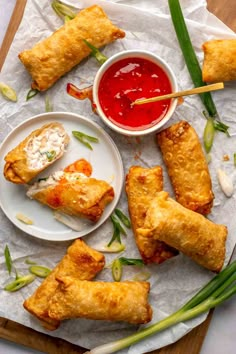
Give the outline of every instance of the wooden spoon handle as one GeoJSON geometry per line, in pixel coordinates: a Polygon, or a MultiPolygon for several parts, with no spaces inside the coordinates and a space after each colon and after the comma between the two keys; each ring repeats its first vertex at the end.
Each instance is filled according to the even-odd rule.
{"type": "Polygon", "coordinates": [[[198,94],[211,91],[219,90],[224,88],[224,83],[222,82],[220,83],[219,83],[208,85],[203,86],[191,89],[164,95],[160,96],[158,96],[146,99],[139,99],[133,102],[132,105],[139,105],[152,102],[155,102],[167,99],[176,98],[189,95],[198,94]]]}

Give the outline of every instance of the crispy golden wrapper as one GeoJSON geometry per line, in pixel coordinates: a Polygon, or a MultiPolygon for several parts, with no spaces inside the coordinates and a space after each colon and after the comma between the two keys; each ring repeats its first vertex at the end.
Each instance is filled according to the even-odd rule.
{"type": "Polygon", "coordinates": [[[67,167],[64,172],[60,171],[51,176],[45,181],[37,182],[30,187],[27,192],[27,196],[38,201],[59,212],[74,216],[86,218],[94,222],[98,221],[102,215],[106,205],[112,201],[114,197],[114,188],[105,181],[92,178],[80,173],[71,171],[67,171],[67,167]]]}
{"type": "Polygon", "coordinates": [[[60,284],[53,297],[51,297],[49,304],[49,313],[50,317],[59,320],[75,318],[83,318],[99,320],[118,321],[123,321],[135,324],[141,324],[151,321],[152,315],[152,310],[148,302],[148,295],[150,288],[149,282],[133,282],[129,281],[119,282],[85,281],[81,281],[72,277],[56,277],[60,284]]]}
{"type": "Polygon", "coordinates": [[[94,278],[98,272],[99,272],[103,269],[105,262],[104,256],[100,253],[94,250],[87,245],[80,239],[78,239],[68,248],[67,253],[49,275],[29,298],[25,300],[23,305],[25,309],[38,318],[43,326],[44,327],[49,330],[55,330],[60,325],[60,321],[55,319],[50,318],[48,312],[49,300],[54,295],[58,285],[56,278],[58,276],[71,276],[78,279],[85,280],[90,280],[94,278]]]}
{"type": "Polygon", "coordinates": [[[192,210],[205,215],[210,213],[214,197],[212,190],[212,185],[207,163],[200,141],[195,131],[187,121],[180,121],[157,134],[157,140],[161,150],[175,194],[176,200],[185,207],[192,210]]]}
{"type": "Polygon", "coordinates": [[[55,122],[44,124],[41,128],[35,130],[18,145],[5,156],[4,177],[11,182],[18,184],[24,184],[30,181],[50,165],[63,156],[65,149],[68,144],[70,139],[62,124],[55,122]],[[39,144],[38,150],[42,149],[43,153],[37,152],[40,157],[33,159],[34,153],[34,144],[39,144]],[[58,139],[61,143],[59,147],[55,145],[55,141],[52,139],[49,145],[50,137],[54,136],[58,134],[58,139]],[[45,146],[48,146],[48,151],[45,151],[45,146]],[[35,165],[32,163],[35,159],[35,165]]]}
{"type": "Polygon", "coordinates": [[[202,71],[202,75],[203,81],[211,83],[218,82],[236,80],[236,39],[221,39],[219,40],[212,40],[204,43],[202,47],[204,52],[204,58],[202,71]]]}
{"type": "Polygon", "coordinates": [[[19,58],[31,75],[33,81],[32,88],[42,91],[46,90],[50,87],[62,76],[68,72],[92,52],[84,42],[84,39],[91,43],[95,47],[99,48],[114,41],[119,38],[123,38],[126,34],[111,22],[101,7],[95,5],[81,10],[75,18],[65,23],[60,29],[56,31],[49,37],[36,44],[31,50],[25,50],[19,54],[19,58]]]}
{"type": "Polygon", "coordinates": [[[145,263],[161,263],[177,254],[178,252],[167,245],[163,242],[150,238],[142,237],[142,235],[137,234],[137,229],[143,226],[147,211],[151,202],[158,192],[163,189],[163,182],[162,169],[159,165],[151,168],[144,168],[140,166],[132,166],[129,171],[126,177],[126,190],[128,201],[129,212],[136,243],[140,253],[145,263]]]}
{"type": "Polygon", "coordinates": [[[196,262],[206,268],[215,272],[219,272],[223,266],[225,257],[225,246],[227,235],[227,227],[223,225],[215,224],[200,214],[186,208],[169,197],[167,192],[162,191],[154,198],[148,210],[144,225],[143,227],[137,230],[138,234],[148,238],[150,237],[164,242],[172,247],[176,248],[181,252],[190,257],[196,262]]]}

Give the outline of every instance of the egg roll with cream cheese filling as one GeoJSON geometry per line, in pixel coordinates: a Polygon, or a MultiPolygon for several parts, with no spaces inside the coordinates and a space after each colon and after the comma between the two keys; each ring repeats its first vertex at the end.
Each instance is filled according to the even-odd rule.
{"type": "Polygon", "coordinates": [[[60,320],[50,318],[48,311],[50,298],[54,295],[59,284],[55,277],[60,276],[71,276],[71,277],[83,280],[92,280],[96,275],[96,274],[102,270],[105,264],[105,257],[99,252],[86,245],[86,243],[80,239],[76,239],[68,249],[66,254],[47,277],[29,298],[26,299],[23,304],[24,308],[39,319],[43,327],[49,330],[54,330],[60,326],[60,320]]]}
{"type": "Polygon", "coordinates": [[[147,211],[152,200],[156,195],[159,192],[163,189],[163,183],[162,168],[159,166],[155,166],[151,168],[146,168],[139,166],[131,166],[126,177],[126,191],[128,202],[129,213],[136,243],[142,258],[146,264],[151,263],[161,263],[179,253],[178,251],[165,244],[164,242],[150,238],[139,237],[137,233],[137,229],[143,226],[147,211]]]}
{"type": "Polygon", "coordinates": [[[19,54],[19,58],[29,72],[32,78],[32,88],[41,91],[46,90],[54,84],[57,80],[68,72],[91,53],[91,49],[85,44],[84,39],[97,48],[104,46],[114,41],[119,38],[123,38],[126,34],[111,22],[101,7],[97,5],[93,5],[80,11],[75,18],[67,22],[59,29],[47,38],[34,45],[33,49],[25,50],[19,54]]]}
{"type": "Polygon", "coordinates": [[[217,40],[211,40],[204,43],[202,47],[203,48],[204,56],[202,71],[202,78],[204,82],[212,83],[217,82],[236,80],[236,39],[219,39],[217,40]]]}
{"type": "Polygon", "coordinates": [[[174,191],[176,199],[178,202],[187,208],[202,214],[206,215],[210,213],[213,202],[214,196],[212,189],[212,184],[205,156],[199,139],[193,127],[186,121],[180,121],[157,134],[157,140],[163,156],[174,191]]]}
{"type": "Polygon", "coordinates": [[[85,280],[81,281],[72,277],[56,277],[60,284],[55,293],[51,298],[49,302],[49,316],[57,320],[77,318],[83,318],[96,320],[119,321],[123,321],[134,324],[140,324],[149,322],[152,318],[152,309],[148,302],[148,295],[151,285],[147,282],[135,282],[131,281],[115,282],[89,281],[85,280]]]}
{"type": "Polygon", "coordinates": [[[57,160],[62,157],[68,144],[70,139],[62,124],[55,122],[44,124],[41,128],[35,130],[12,150],[5,156],[4,177],[9,181],[18,184],[24,184],[29,182],[42,171],[57,160]]]}
{"type": "Polygon", "coordinates": [[[215,224],[202,215],[186,208],[174,200],[170,198],[167,192],[162,191],[154,198],[148,210],[143,227],[137,230],[139,237],[152,238],[162,241],[178,250],[187,256],[191,257],[195,262],[208,269],[215,272],[219,272],[223,267],[225,256],[225,246],[227,235],[227,227],[219,224],[215,224]]]}
{"type": "Polygon", "coordinates": [[[62,213],[78,217],[82,217],[96,223],[100,219],[107,204],[113,200],[114,196],[114,190],[112,186],[105,181],[86,176],[86,174],[75,171],[71,171],[66,169],[63,171],[58,171],[44,180],[39,181],[30,186],[27,192],[27,196],[53,209],[62,213]]]}

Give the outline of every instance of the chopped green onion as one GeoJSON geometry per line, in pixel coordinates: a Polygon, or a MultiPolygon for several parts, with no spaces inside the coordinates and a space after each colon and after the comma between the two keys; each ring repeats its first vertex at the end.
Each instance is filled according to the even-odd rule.
{"type": "Polygon", "coordinates": [[[101,65],[106,62],[108,58],[103,54],[99,51],[99,49],[94,46],[86,40],[85,39],[83,40],[86,45],[91,49],[91,54],[101,65]]]}
{"type": "MultiPolygon", "coordinates": [[[[203,86],[207,84],[202,80],[202,71],[192,45],[190,37],[188,31],[180,5],[179,0],[168,0],[169,6],[170,11],[172,20],[179,43],[181,49],[190,75],[195,86],[196,87],[203,86]]],[[[214,117],[218,114],[210,92],[206,92],[199,95],[203,103],[207,110],[210,117],[214,117]]]]}
{"type": "Polygon", "coordinates": [[[17,213],[16,216],[17,219],[23,223],[27,225],[33,225],[33,221],[25,215],[22,213],[17,213]]]}
{"type": "Polygon", "coordinates": [[[0,85],[0,91],[4,98],[5,98],[11,101],[16,102],[17,100],[17,95],[14,89],[4,83],[1,82],[0,85]]]}
{"type": "Polygon", "coordinates": [[[34,265],[38,264],[37,263],[33,261],[29,260],[31,259],[26,259],[25,262],[25,264],[34,265]]]}
{"type": "Polygon", "coordinates": [[[6,245],[4,250],[5,262],[9,275],[11,274],[12,267],[13,263],[10,252],[8,245],[6,245]]]}
{"type": "Polygon", "coordinates": [[[147,271],[143,271],[138,273],[132,278],[132,281],[148,281],[146,280],[150,279],[151,275],[151,273],[147,271]]]}
{"type": "Polygon", "coordinates": [[[121,234],[126,235],[127,235],[127,234],[125,230],[119,222],[117,218],[116,218],[114,214],[112,214],[111,217],[110,217],[113,224],[113,227],[118,229],[119,230],[121,234]]]}
{"type": "Polygon", "coordinates": [[[212,147],[215,133],[214,123],[212,118],[208,118],[204,130],[203,138],[204,140],[204,146],[207,153],[209,153],[212,147]]]}
{"type": "Polygon", "coordinates": [[[36,89],[30,89],[27,94],[26,99],[27,102],[29,100],[38,94],[40,92],[36,89]]]}
{"type": "Polygon", "coordinates": [[[116,253],[123,252],[125,249],[125,245],[119,242],[115,241],[110,245],[110,246],[102,244],[98,245],[93,245],[93,248],[97,250],[98,251],[106,253],[116,253]]]}
{"type": "Polygon", "coordinates": [[[45,111],[48,112],[52,112],[53,110],[53,105],[51,101],[49,96],[47,95],[46,94],[45,101],[45,111]]]}
{"type": "Polygon", "coordinates": [[[177,324],[181,322],[187,321],[200,315],[219,305],[232,296],[236,294],[236,285],[234,285],[236,278],[236,260],[231,265],[227,266],[224,270],[217,275],[205,286],[189,301],[180,309],[171,315],[162,320],[139,331],[134,334],[119,340],[99,346],[85,353],[96,354],[111,354],[128,347],[177,324]]]}
{"type": "Polygon", "coordinates": [[[37,276],[42,278],[46,278],[51,272],[52,271],[48,268],[43,266],[37,265],[31,265],[33,266],[29,267],[29,271],[33,274],[37,276]]]}
{"type": "Polygon", "coordinates": [[[72,10],[75,10],[71,7],[67,5],[63,4],[59,1],[57,0],[53,0],[55,1],[52,1],[51,5],[56,14],[61,18],[64,19],[65,17],[71,20],[76,17],[76,13],[72,10]]]}
{"type": "Polygon", "coordinates": [[[54,150],[49,151],[45,152],[46,155],[49,162],[50,162],[54,159],[56,155],[56,151],[54,150]]]}
{"type": "Polygon", "coordinates": [[[225,124],[217,120],[214,120],[213,122],[215,130],[225,133],[228,137],[229,135],[229,131],[228,133],[229,126],[228,126],[225,124]]]}
{"type": "Polygon", "coordinates": [[[128,265],[143,266],[144,264],[143,260],[141,259],[136,259],[130,258],[120,257],[119,260],[122,265],[128,265]]]}
{"type": "Polygon", "coordinates": [[[121,244],[120,230],[113,224],[114,226],[113,234],[111,239],[107,245],[107,247],[110,247],[111,245],[114,241],[118,241],[121,244]]]}
{"type": "Polygon", "coordinates": [[[131,223],[129,219],[120,209],[116,208],[115,211],[115,213],[124,225],[128,228],[132,227],[131,226],[131,223]]]}
{"type": "Polygon", "coordinates": [[[31,274],[25,276],[19,277],[10,283],[5,286],[4,289],[5,290],[11,292],[13,292],[18,290],[34,281],[35,277],[35,275],[31,274]]]}
{"type": "Polygon", "coordinates": [[[118,282],[121,280],[122,274],[122,264],[119,259],[115,259],[112,264],[112,275],[114,280],[118,282]]]}
{"type": "Polygon", "coordinates": [[[234,162],[234,166],[236,166],[236,153],[234,153],[233,156],[234,162]]]}
{"type": "Polygon", "coordinates": [[[95,137],[88,135],[79,131],[72,131],[73,136],[76,138],[82,143],[86,146],[91,150],[93,150],[93,149],[90,143],[88,141],[97,143],[99,142],[99,139],[95,137]],[[85,140],[89,140],[87,141],[85,140]]]}

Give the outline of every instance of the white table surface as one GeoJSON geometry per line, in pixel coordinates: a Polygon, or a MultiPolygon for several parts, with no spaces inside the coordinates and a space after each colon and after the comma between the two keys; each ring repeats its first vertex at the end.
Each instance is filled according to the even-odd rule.
{"type": "MultiPolygon", "coordinates": [[[[236,296],[215,310],[213,316],[207,335],[205,338],[200,354],[236,354],[236,296]]],[[[0,24],[0,47],[9,22],[9,20],[15,4],[15,0],[0,0],[0,13],[1,17],[0,24]]],[[[0,354],[40,354],[41,352],[1,339],[0,340],[0,354]]],[[[192,354],[190,353],[180,353],[183,354],[192,354]]]]}

